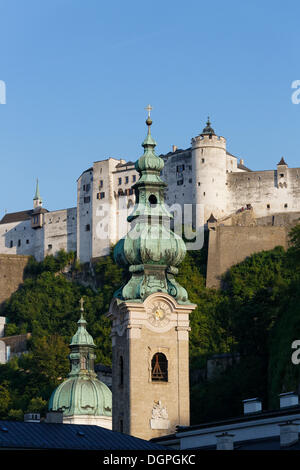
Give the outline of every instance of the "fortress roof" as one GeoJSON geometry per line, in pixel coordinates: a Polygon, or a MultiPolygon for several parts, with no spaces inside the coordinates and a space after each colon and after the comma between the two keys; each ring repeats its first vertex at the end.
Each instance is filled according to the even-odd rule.
{"type": "MultiPolygon", "coordinates": [[[[31,210],[27,210],[18,212],[9,213],[5,214],[3,218],[1,219],[0,224],[5,224],[9,223],[20,222],[28,220],[32,217],[33,213],[37,213],[33,209],[29,209],[31,210]]],[[[46,209],[42,209],[38,212],[41,213],[45,213],[49,211],[46,209]]]]}
{"type": "Polygon", "coordinates": [[[283,165],[287,166],[287,164],[284,159],[283,156],[278,164],[279,165],[283,165]]]}
{"type": "Polygon", "coordinates": [[[237,165],[238,169],[241,169],[245,171],[252,172],[252,170],[247,167],[243,164],[242,163],[238,163],[237,165]]]}

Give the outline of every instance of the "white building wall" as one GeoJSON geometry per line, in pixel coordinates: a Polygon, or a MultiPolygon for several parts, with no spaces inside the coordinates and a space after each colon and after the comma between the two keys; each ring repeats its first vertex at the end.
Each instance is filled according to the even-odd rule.
{"type": "Polygon", "coordinates": [[[77,207],[62,210],[52,211],[44,214],[44,251],[43,256],[51,255],[55,255],[62,249],[67,252],[72,251],[76,251],[77,247],[76,241],[77,233],[77,207]]]}
{"type": "Polygon", "coordinates": [[[12,254],[31,255],[35,255],[36,251],[36,231],[41,229],[31,229],[31,220],[25,220],[27,221],[16,222],[5,224],[0,224],[0,254],[12,254]]]}
{"type": "Polygon", "coordinates": [[[92,256],[92,218],[93,186],[93,167],[83,172],[77,181],[77,256],[81,263],[89,262],[92,256]]]}
{"type": "Polygon", "coordinates": [[[94,177],[93,178],[93,204],[92,237],[92,258],[96,258],[107,255],[109,252],[111,244],[116,242],[116,207],[114,195],[113,180],[113,173],[117,164],[125,161],[112,158],[107,159],[107,160],[95,162],[93,168],[94,177]]]}
{"type": "Polygon", "coordinates": [[[232,173],[227,175],[227,185],[229,193],[228,213],[234,212],[247,204],[251,204],[256,217],[263,217],[281,212],[295,212],[300,210],[300,169],[291,169],[287,167],[284,169],[253,172],[237,173],[232,173]],[[280,177],[281,173],[285,176],[280,177]]]}

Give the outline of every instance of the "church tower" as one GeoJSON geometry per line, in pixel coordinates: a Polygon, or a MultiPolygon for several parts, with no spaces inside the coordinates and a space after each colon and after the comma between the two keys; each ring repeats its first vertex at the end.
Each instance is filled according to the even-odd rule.
{"type": "Polygon", "coordinates": [[[177,425],[190,425],[189,399],[189,315],[196,305],[190,303],[185,289],[176,281],[174,276],[178,271],[177,267],[185,257],[186,249],[183,240],[169,229],[171,216],[164,203],[164,190],[166,185],[159,176],[164,164],[163,160],[154,153],[156,143],[151,135],[150,128],[152,121],[150,117],[150,106],[147,117],[148,134],[143,143],[144,153],[134,165],[140,176],[138,181],[133,187],[136,194],[136,204],[132,213],[128,218],[131,228],[127,235],[119,241],[115,248],[114,254],[116,262],[128,269],[130,280],[114,294],[108,315],[112,321],[112,332],[113,374],[112,381],[113,403],[113,430],[123,432],[140,438],[149,439],[174,432],[177,425]]]}

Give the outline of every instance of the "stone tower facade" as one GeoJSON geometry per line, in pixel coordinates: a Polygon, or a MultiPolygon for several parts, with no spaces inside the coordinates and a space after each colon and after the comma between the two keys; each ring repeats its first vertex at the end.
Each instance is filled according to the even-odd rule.
{"type": "Polygon", "coordinates": [[[143,144],[144,154],[135,164],[140,177],[134,187],[136,198],[136,204],[133,212],[128,218],[132,228],[125,237],[117,243],[114,254],[117,263],[128,268],[130,276],[129,281],[116,292],[110,306],[109,316],[112,321],[113,376],[112,380],[113,402],[113,430],[123,432],[145,439],[149,439],[174,432],[177,425],[189,425],[190,416],[189,405],[189,315],[196,306],[190,303],[185,289],[177,283],[174,276],[178,271],[177,267],[184,258],[186,251],[184,241],[169,228],[171,216],[164,203],[164,191],[166,184],[160,179],[160,173],[163,167],[163,160],[155,155],[154,150],[156,144],[150,133],[151,119],[147,116],[148,134],[143,144]]]}
{"type": "Polygon", "coordinates": [[[227,205],[226,182],[226,166],[227,162],[226,151],[226,138],[217,136],[212,128],[208,117],[207,124],[200,135],[192,139],[192,154],[193,180],[193,201],[197,208],[201,205],[204,209],[204,222],[205,224],[212,212],[218,218],[223,217],[226,213],[227,205]]]}

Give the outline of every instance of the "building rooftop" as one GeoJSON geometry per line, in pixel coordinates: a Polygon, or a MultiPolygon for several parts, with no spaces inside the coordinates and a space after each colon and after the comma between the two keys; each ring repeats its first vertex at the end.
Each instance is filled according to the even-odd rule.
{"type": "MultiPolygon", "coordinates": [[[[37,212],[32,209],[29,209],[31,210],[27,210],[18,212],[9,213],[5,214],[3,218],[1,219],[0,224],[4,224],[18,222],[29,220],[30,220],[33,214],[37,212]]],[[[44,213],[48,212],[48,210],[43,208],[41,209],[40,209],[38,213],[44,213]]]]}
{"type": "Polygon", "coordinates": [[[8,421],[0,421],[0,448],[11,449],[51,449],[74,450],[162,450],[165,447],[138,438],[93,425],[82,425],[51,423],[39,423],[8,421]]]}

